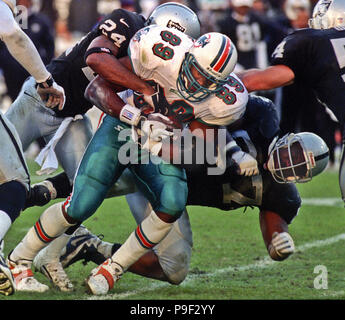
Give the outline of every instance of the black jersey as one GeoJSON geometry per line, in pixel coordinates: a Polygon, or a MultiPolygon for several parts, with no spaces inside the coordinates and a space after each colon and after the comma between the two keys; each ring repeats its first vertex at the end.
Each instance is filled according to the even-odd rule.
{"type": "Polygon", "coordinates": [[[269,143],[279,132],[278,116],[275,107],[271,101],[262,97],[250,96],[244,116],[243,129],[232,132],[232,136],[243,151],[249,153],[257,159],[260,170],[260,174],[251,177],[241,176],[236,173],[233,167],[229,166],[223,175],[207,175],[207,167],[197,171],[187,170],[188,196],[187,205],[197,205],[213,207],[223,210],[231,210],[247,206],[254,206],[264,210],[268,210],[273,211],[280,215],[289,224],[297,213],[300,206],[301,202],[296,186],[293,184],[280,184],[275,181],[269,171],[263,168],[263,164],[267,161],[269,143]]]}
{"type": "Polygon", "coordinates": [[[230,11],[227,15],[225,19],[219,22],[219,31],[224,34],[228,36],[235,45],[238,53],[238,63],[246,69],[253,68],[257,66],[256,52],[258,42],[262,40],[262,26],[259,20],[253,15],[249,14],[243,22],[237,20],[233,17],[233,13],[230,11]]]}
{"type": "Polygon", "coordinates": [[[320,101],[328,107],[334,114],[340,123],[344,125],[345,115],[345,30],[338,30],[333,28],[325,30],[303,29],[294,32],[286,37],[277,47],[272,55],[272,65],[285,65],[292,69],[295,75],[295,82],[300,85],[308,89],[312,89],[320,101]]]}
{"type": "Polygon", "coordinates": [[[84,57],[86,51],[91,42],[97,37],[103,34],[111,40],[119,49],[118,58],[126,56],[129,42],[133,35],[144,26],[145,19],[141,15],[121,9],[117,9],[108,15],[90,32],[84,37],[72,48],[66,51],[60,56],[52,61],[47,68],[52,74],[56,82],[65,89],[66,101],[63,111],[55,110],[57,116],[62,117],[73,116],[77,114],[85,114],[93,105],[83,97],[86,88],[89,83],[95,76],[90,68],[86,65],[84,57]]]}

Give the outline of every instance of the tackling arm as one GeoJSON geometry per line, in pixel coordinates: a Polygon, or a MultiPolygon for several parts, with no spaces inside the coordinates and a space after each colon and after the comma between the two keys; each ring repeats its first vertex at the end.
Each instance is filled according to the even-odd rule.
{"type": "Polygon", "coordinates": [[[0,2],[0,40],[4,41],[9,51],[14,58],[35,78],[37,86],[37,91],[41,98],[45,103],[46,107],[53,108],[57,106],[59,110],[62,110],[65,102],[65,98],[64,89],[57,85],[50,74],[45,67],[36,48],[30,39],[21,29],[14,19],[11,9],[4,2],[0,2]]]}
{"type": "Polygon", "coordinates": [[[118,96],[116,92],[122,91],[124,88],[114,85],[108,81],[104,79],[97,75],[89,84],[85,92],[85,98],[88,100],[105,113],[118,118],[120,117],[120,113],[122,109],[125,104],[123,100],[118,96]]]}
{"type": "Polygon", "coordinates": [[[116,57],[119,50],[112,42],[103,35],[101,35],[92,41],[89,46],[86,53],[87,55],[86,62],[94,72],[95,72],[110,83],[119,85],[147,95],[151,95],[155,93],[152,87],[133,73],[132,70],[129,57],[118,59],[116,57]],[[110,50],[112,54],[100,52],[87,53],[96,48],[106,48],[110,50]]]}
{"type": "MultiPolygon", "coordinates": [[[[200,161],[202,158],[201,167],[204,167],[210,155],[206,155],[206,150],[214,150],[214,155],[215,163],[220,167],[225,169],[227,167],[237,165],[237,174],[242,175],[249,176],[258,174],[258,168],[256,159],[252,157],[249,153],[243,152],[232,137],[230,133],[226,130],[225,145],[218,141],[219,136],[218,129],[227,130],[223,127],[219,126],[211,126],[195,120],[189,124],[190,133],[195,138],[186,140],[192,143],[186,144],[184,138],[182,145],[171,143],[171,139],[168,144],[163,143],[161,151],[159,154],[164,160],[176,163],[181,163],[179,161],[187,159],[190,160],[192,153],[193,164],[187,164],[182,163],[182,167],[194,169],[198,169],[200,166],[200,161]],[[201,144],[205,145],[201,150],[204,154],[197,154],[196,146],[201,144]],[[208,143],[211,147],[206,147],[208,143]]],[[[182,137],[185,138],[186,134],[182,137]]]]}
{"type": "Polygon", "coordinates": [[[295,77],[294,72],[288,67],[284,65],[274,65],[276,66],[271,66],[265,69],[251,69],[247,70],[237,73],[237,75],[241,80],[249,92],[262,90],[266,90],[273,89],[279,87],[288,85],[292,83],[295,77]]]}
{"type": "Polygon", "coordinates": [[[9,7],[4,2],[0,2],[0,17],[1,21],[0,28],[0,38],[6,45],[9,51],[14,58],[35,78],[37,82],[44,82],[50,77],[50,73],[46,69],[34,45],[30,39],[21,29],[14,19],[13,14],[9,7]]]}

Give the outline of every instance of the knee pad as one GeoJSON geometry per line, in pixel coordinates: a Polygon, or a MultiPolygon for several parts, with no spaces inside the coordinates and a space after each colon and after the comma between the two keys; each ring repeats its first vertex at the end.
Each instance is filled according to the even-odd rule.
{"type": "Polygon", "coordinates": [[[20,212],[24,209],[27,196],[27,191],[23,184],[17,181],[11,181],[0,185],[0,210],[6,212],[9,217],[13,223],[15,219],[19,216],[20,212]]]}

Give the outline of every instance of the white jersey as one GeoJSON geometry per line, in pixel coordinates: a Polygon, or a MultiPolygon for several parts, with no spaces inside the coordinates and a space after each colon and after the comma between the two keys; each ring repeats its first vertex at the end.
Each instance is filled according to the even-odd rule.
{"type": "Polygon", "coordinates": [[[16,0],[1,0],[4,2],[9,6],[13,13],[14,11],[15,13],[16,0]]]}
{"type": "Polygon", "coordinates": [[[0,148],[1,152],[0,161],[0,185],[15,180],[21,182],[29,191],[29,174],[22,149],[21,143],[17,133],[13,125],[0,111],[0,148]]]}
{"type": "Polygon", "coordinates": [[[0,39],[6,44],[7,48],[13,57],[35,78],[37,82],[43,82],[49,78],[50,74],[46,69],[35,46],[29,37],[23,31],[15,20],[13,14],[14,6],[17,1],[11,0],[0,0],[0,39]]]}
{"type": "MultiPolygon", "coordinates": [[[[211,125],[228,125],[235,121],[243,116],[248,99],[248,93],[244,86],[235,74],[231,74],[229,81],[219,93],[211,95],[205,99],[199,102],[190,102],[183,99],[179,94],[177,88],[177,80],[185,54],[193,44],[193,40],[185,34],[171,29],[153,25],[142,29],[137,32],[132,39],[129,46],[129,53],[134,71],[140,77],[146,80],[155,82],[161,87],[160,92],[159,103],[154,108],[155,112],[160,112],[166,115],[170,115],[174,114],[181,122],[190,122],[196,119],[211,125]],[[162,103],[162,94],[164,95],[166,103],[162,103]]],[[[145,99],[151,106],[155,104],[154,99],[145,99]]],[[[140,107],[137,100],[135,106],[140,107]]]]}

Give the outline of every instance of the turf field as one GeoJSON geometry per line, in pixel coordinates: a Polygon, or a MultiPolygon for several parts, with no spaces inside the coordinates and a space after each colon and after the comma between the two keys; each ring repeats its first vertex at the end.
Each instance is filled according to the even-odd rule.
{"type": "MultiPolygon", "coordinates": [[[[185,300],[212,299],[216,300],[245,299],[345,299],[345,270],[344,266],[345,240],[345,210],[341,202],[336,171],[326,171],[309,183],[298,185],[303,201],[302,207],[290,227],[290,232],[294,239],[297,249],[295,254],[283,262],[273,262],[268,256],[262,239],[258,221],[258,209],[251,209],[228,212],[202,207],[188,207],[194,236],[194,245],[190,271],[186,280],[179,287],[127,273],[107,296],[95,297],[86,294],[83,282],[94,266],[90,263],[84,266],[80,261],[66,270],[77,289],[72,293],[62,293],[53,288],[47,294],[17,293],[10,297],[0,296],[1,300],[82,300],[93,299],[138,300],[143,299],[158,300],[162,299],[185,300]],[[324,289],[315,289],[314,282],[319,285],[316,278],[321,273],[314,273],[315,267],[321,265],[327,267],[327,282],[323,281],[324,289]]],[[[94,216],[84,224],[96,234],[103,234],[106,241],[123,242],[135,226],[134,220],[129,212],[125,199],[121,198],[106,200],[94,216]]],[[[32,208],[27,210],[18,218],[5,238],[5,252],[8,253],[22,238],[42,212],[43,208],[32,208]]],[[[37,274],[37,278],[44,283],[50,284],[41,274],[37,274]]],[[[33,175],[34,182],[39,178],[33,175]]],[[[31,170],[34,174],[35,168],[31,166],[31,170]]]]}

